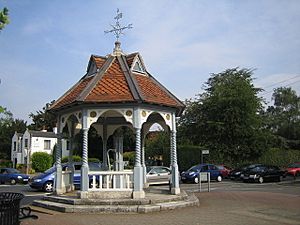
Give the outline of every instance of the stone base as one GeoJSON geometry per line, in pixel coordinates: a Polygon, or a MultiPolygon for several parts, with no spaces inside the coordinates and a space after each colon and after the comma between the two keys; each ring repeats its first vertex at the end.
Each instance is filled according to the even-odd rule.
{"type": "Polygon", "coordinates": [[[78,198],[83,199],[122,199],[131,199],[133,194],[133,192],[129,190],[130,191],[78,191],[77,194],[78,198]]]}
{"type": "Polygon", "coordinates": [[[145,198],[145,192],[143,191],[133,191],[132,196],[133,199],[136,199],[145,198]]]}
{"type": "Polygon", "coordinates": [[[180,188],[173,188],[172,186],[171,190],[171,194],[175,195],[179,195],[180,193],[180,188]]]}

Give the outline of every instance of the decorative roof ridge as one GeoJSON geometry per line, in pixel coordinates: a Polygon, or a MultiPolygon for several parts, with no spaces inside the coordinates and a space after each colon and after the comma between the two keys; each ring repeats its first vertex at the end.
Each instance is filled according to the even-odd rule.
{"type": "Polygon", "coordinates": [[[94,76],[87,86],[84,89],[79,96],[78,95],[77,101],[81,101],[85,100],[85,99],[97,84],[100,79],[101,81],[101,79],[107,70],[111,65],[114,62],[115,58],[114,56],[110,56],[105,62],[99,70],[94,76]]]}
{"type": "Polygon", "coordinates": [[[136,101],[143,101],[144,99],[141,91],[140,90],[138,85],[137,82],[133,76],[132,77],[131,71],[127,63],[127,61],[124,55],[120,55],[122,56],[117,57],[118,60],[127,82],[130,90],[133,96],[136,101]]]}

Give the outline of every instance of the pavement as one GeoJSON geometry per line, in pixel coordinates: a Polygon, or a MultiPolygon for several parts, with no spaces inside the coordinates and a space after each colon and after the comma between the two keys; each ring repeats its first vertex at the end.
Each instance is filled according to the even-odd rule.
{"type": "Polygon", "coordinates": [[[208,192],[194,193],[199,200],[199,206],[194,206],[158,212],[144,214],[136,213],[99,213],[95,214],[87,213],[62,213],[49,210],[44,212],[32,212],[40,218],[36,220],[29,220],[22,221],[21,225],[114,225],[150,225],[154,224],[167,225],[300,225],[300,196],[291,194],[254,191],[219,191],[217,192],[208,192]]]}

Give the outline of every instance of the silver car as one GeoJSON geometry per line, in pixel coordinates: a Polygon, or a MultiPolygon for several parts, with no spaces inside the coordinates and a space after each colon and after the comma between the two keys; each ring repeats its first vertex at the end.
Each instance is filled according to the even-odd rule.
{"type": "Polygon", "coordinates": [[[171,171],[168,167],[160,166],[151,166],[146,168],[147,170],[146,178],[148,184],[169,184],[171,176],[171,171]]]}

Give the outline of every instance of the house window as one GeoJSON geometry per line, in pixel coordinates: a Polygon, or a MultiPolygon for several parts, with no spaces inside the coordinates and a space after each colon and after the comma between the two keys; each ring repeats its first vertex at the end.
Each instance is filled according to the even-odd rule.
{"type": "Polygon", "coordinates": [[[14,141],[13,146],[13,151],[14,151],[18,150],[16,149],[17,145],[16,146],[16,141],[14,141]]]}
{"type": "Polygon", "coordinates": [[[44,140],[44,150],[50,150],[51,148],[51,141],[49,140],[44,140]]]}
{"type": "Polygon", "coordinates": [[[24,142],[25,142],[24,145],[25,148],[28,148],[28,139],[25,139],[24,142]]]}

